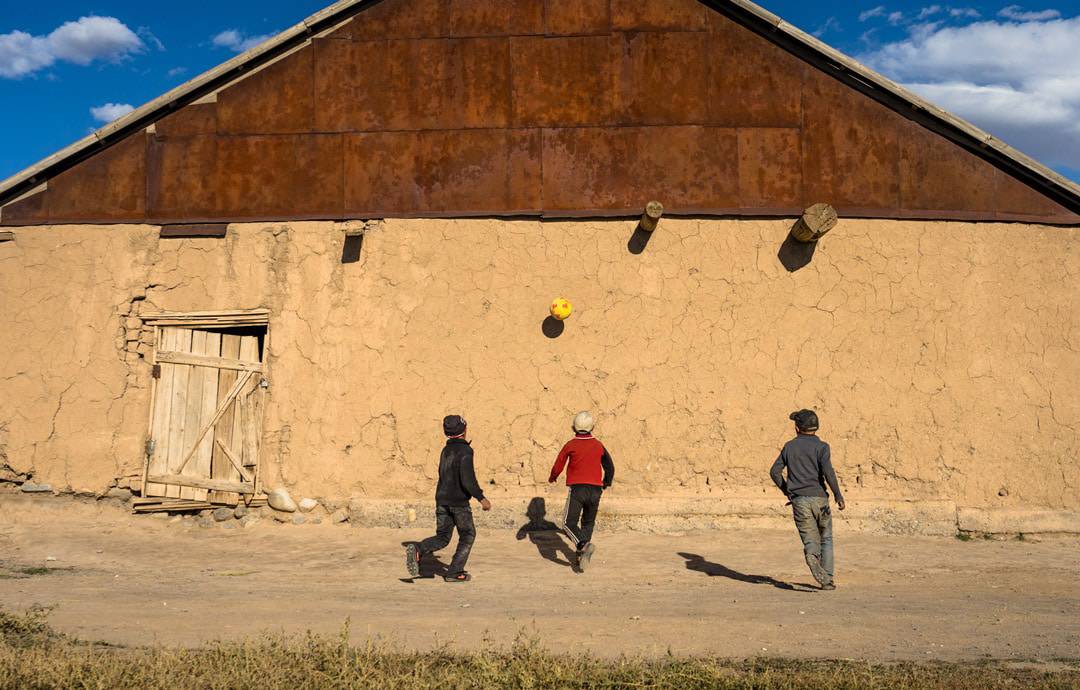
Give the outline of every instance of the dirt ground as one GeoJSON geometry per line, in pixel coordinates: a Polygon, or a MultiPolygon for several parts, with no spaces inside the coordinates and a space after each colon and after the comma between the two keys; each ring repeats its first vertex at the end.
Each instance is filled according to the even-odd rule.
{"type": "Polygon", "coordinates": [[[59,629],[85,639],[127,644],[195,645],[216,638],[236,638],[267,630],[336,633],[348,618],[355,641],[376,637],[419,648],[443,643],[466,649],[487,641],[508,642],[524,630],[554,650],[587,650],[597,654],[705,654],[736,658],[757,655],[885,660],[1056,659],[1080,657],[1080,537],[999,541],[859,534],[837,525],[837,591],[812,589],[794,530],[725,530],[677,534],[597,533],[598,554],[587,574],[573,572],[557,535],[506,530],[480,532],[469,566],[476,579],[467,585],[446,584],[439,578],[406,580],[400,542],[425,536],[427,528],[400,530],[324,525],[281,525],[267,518],[245,528],[199,527],[192,522],[131,515],[114,506],[4,493],[0,498],[0,603],[12,612],[37,604],[56,607],[49,620],[59,629]]]}

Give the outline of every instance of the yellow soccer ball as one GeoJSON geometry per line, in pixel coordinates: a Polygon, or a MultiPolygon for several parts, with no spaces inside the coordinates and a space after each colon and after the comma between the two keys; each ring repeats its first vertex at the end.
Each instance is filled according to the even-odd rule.
{"type": "Polygon", "coordinates": [[[557,298],[552,303],[550,309],[551,315],[557,320],[562,321],[570,317],[573,310],[572,304],[567,300],[563,298],[557,298]]]}

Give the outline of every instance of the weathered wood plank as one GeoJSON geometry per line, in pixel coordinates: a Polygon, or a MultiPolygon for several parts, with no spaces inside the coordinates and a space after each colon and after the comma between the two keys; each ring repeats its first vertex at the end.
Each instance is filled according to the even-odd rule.
{"type": "MultiPolygon", "coordinates": [[[[165,376],[165,369],[171,369],[172,383],[172,398],[168,428],[168,451],[166,466],[170,472],[182,462],[185,450],[185,429],[187,410],[188,384],[191,367],[183,365],[162,365],[163,371],[161,375],[165,376]]],[[[192,330],[183,328],[175,328],[173,346],[176,351],[190,351],[192,336],[192,330]]],[[[166,487],[164,494],[170,497],[181,498],[180,487],[166,487]]]]}
{"type": "Polygon", "coordinates": [[[242,478],[244,482],[254,483],[254,479],[242,466],[239,459],[234,452],[218,439],[216,442],[230,462],[242,478]]]}
{"type": "MultiPolygon", "coordinates": [[[[189,458],[197,456],[200,441],[198,437],[202,426],[203,385],[204,381],[202,369],[190,368],[188,372],[188,381],[185,411],[184,432],[182,446],[184,450],[184,460],[182,466],[174,472],[180,474],[184,473],[184,468],[189,462],[189,458]]],[[[190,354],[201,353],[205,346],[207,332],[203,330],[192,330],[190,354]]],[[[191,487],[184,486],[180,487],[180,497],[189,500],[198,500],[205,497],[191,487]]],[[[197,476],[197,472],[189,470],[188,474],[197,476]]]]}
{"type": "MultiPolygon", "coordinates": [[[[229,358],[192,353],[186,353],[170,351],[162,351],[157,354],[158,362],[163,362],[237,371],[245,371],[262,372],[264,366],[259,362],[247,362],[229,358]]],[[[220,339],[222,334],[209,334],[220,339]]]]}
{"type": "Polygon", "coordinates": [[[254,316],[269,316],[270,309],[248,309],[246,310],[226,310],[206,311],[176,312],[145,312],[139,315],[145,321],[150,321],[165,318],[190,318],[213,317],[254,316]]]}
{"type": "MultiPolygon", "coordinates": [[[[202,377],[201,400],[199,422],[200,428],[211,419],[218,406],[218,377],[221,370],[211,367],[195,367],[191,375],[202,377]]],[[[212,434],[202,439],[197,448],[193,459],[187,473],[211,479],[211,463],[213,451],[213,439],[212,434]]],[[[205,332],[205,339],[200,353],[193,345],[193,356],[218,357],[220,353],[221,333],[205,332]]],[[[204,501],[208,498],[206,490],[198,490],[196,498],[204,501]]]]}
{"type": "Polygon", "coordinates": [[[255,494],[254,485],[241,482],[231,482],[175,474],[173,475],[153,475],[149,477],[150,481],[164,484],[234,492],[245,494],[255,494]]]}
{"type": "MultiPolygon", "coordinates": [[[[219,446],[215,446],[211,465],[211,478],[216,480],[237,481],[239,477],[219,446]]],[[[215,439],[227,446],[231,445],[234,438],[240,437],[233,432],[236,409],[235,404],[225,412],[215,428],[215,439]]],[[[240,351],[240,336],[227,334],[222,336],[221,353],[222,358],[239,361],[240,351]]],[[[238,375],[237,371],[225,369],[219,372],[218,396],[219,400],[224,398],[235,383],[238,375]]],[[[239,493],[212,491],[209,496],[210,501],[234,505],[239,501],[239,493]]]]}
{"type": "Polygon", "coordinates": [[[192,445],[191,450],[185,455],[183,460],[177,467],[175,473],[182,473],[187,464],[194,454],[195,449],[195,445],[199,444],[209,431],[214,428],[216,424],[229,405],[233,404],[236,398],[242,391],[253,375],[253,372],[243,372],[239,376],[237,381],[227,395],[226,399],[222,400],[216,412],[209,422],[201,429],[192,445]]]}
{"type": "MultiPolygon", "coordinates": [[[[142,462],[142,470],[139,487],[139,494],[144,498],[147,494],[147,486],[146,477],[149,471],[150,457],[148,444],[153,440],[155,414],[157,406],[158,385],[158,377],[151,376],[150,407],[148,414],[148,419],[146,440],[144,444],[142,462]]],[[[156,366],[155,352],[159,345],[161,329],[154,326],[154,350],[151,354],[150,363],[152,370],[161,371],[156,366]]]]}
{"type": "MultiPolygon", "coordinates": [[[[171,413],[173,382],[173,366],[163,366],[156,386],[151,437],[154,441],[155,448],[147,463],[147,474],[163,474],[168,472],[169,428],[171,413]]],[[[157,348],[174,348],[176,340],[176,328],[158,328],[157,348]]],[[[165,496],[167,489],[164,485],[151,484],[144,479],[144,496],[165,496]]]]}
{"type": "MultiPolygon", "coordinates": [[[[240,416],[241,428],[241,462],[244,467],[255,467],[258,462],[258,437],[260,425],[255,422],[257,411],[257,402],[260,390],[256,382],[249,395],[244,398],[240,416]]],[[[241,340],[240,359],[249,361],[259,359],[258,338],[253,336],[244,336],[241,340]]]]}

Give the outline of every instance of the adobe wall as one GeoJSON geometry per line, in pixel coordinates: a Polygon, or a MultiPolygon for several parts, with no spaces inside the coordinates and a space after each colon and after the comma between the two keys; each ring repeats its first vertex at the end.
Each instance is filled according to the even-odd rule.
{"type": "Polygon", "coordinates": [[[140,343],[139,311],[271,308],[270,377],[263,460],[266,484],[326,499],[427,504],[435,473],[442,415],[458,411],[470,421],[480,471],[495,499],[524,499],[539,491],[576,410],[590,408],[619,468],[612,511],[755,514],[753,506],[778,504],[766,471],[790,432],[787,413],[803,405],[817,409],[848,499],[868,523],[899,506],[932,512],[938,528],[914,525],[913,531],[946,531],[949,518],[1019,530],[1038,524],[1077,529],[1075,460],[1080,453],[1080,230],[1026,225],[842,220],[805,267],[790,273],[777,257],[791,221],[665,219],[641,255],[628,252],[632,221],[389,220],[365,238],[361,262],[342,265],[342,228],[328,222],[232,225],[226,239],[160,240],[156,226],[51,226],[16,230],[16,242],[0,244],[0,321],[5,327],[0,365],[0,464],[66,491],[97,492],[139,474],[149,406],[148,343],[140,343]],[[577,309],[558,339],[541,332],[548,304],[555,295],[571,299],[577,309]]]}

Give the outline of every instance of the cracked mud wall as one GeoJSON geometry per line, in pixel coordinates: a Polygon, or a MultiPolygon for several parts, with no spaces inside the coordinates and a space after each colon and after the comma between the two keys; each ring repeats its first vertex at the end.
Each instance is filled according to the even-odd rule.
{"type": "Polygon", "coordinates": [[[480,473],[494,495],[529,496],[543,482],[576,410],[589,407],[617,463],[619,497],[774,497],[766,470],[790,432],[787,413],[801,406],[816,408],[849,499],[945,500],[976,508],[1072,510],[1080,432],[1080,230],[1024,225],[845,220],[821,242],[810,264],[790,274],[776,257],[791,222],[665,219],[640,256],[626,248],[635,224],[628,221],[389,220],[365,238],[359,263],[341,264],[343,232],[330,222],[232,225],[226,239],[161,240],[152,226],[51,227],[18,229],[16,242],[0,245],[0,318],[6,326],[0,368],[0,420],[9,466],[62,489],[100,491],[116,478],[139,473],[149,407],[149,346],[136,318],[140,311],[270,308],[269,379],[263,450],[265,483],[324,498],[426,499],[432,490],[443,414],[460,411],[470,422],[480,473]],[[555,296],[570,298],[576,309],[560,338],[549,339],[540,327],[555,296]]]}

